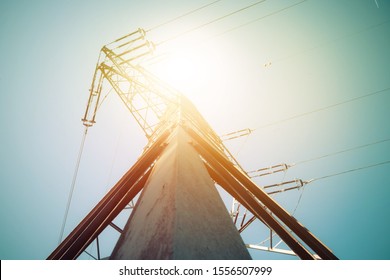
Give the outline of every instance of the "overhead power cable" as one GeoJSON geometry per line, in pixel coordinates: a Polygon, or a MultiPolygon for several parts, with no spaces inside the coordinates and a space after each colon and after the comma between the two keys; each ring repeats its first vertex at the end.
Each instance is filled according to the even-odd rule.
{"type": "Polygon", "coordinates": [[[292,166],[309,162],[321,159],[332,156],[347,152],[359,149],[370,146],[375,145],[386,142],[390,141],[390,138],[389,138],[387,139],[386,139],[370,143],[346,149],[331,153],[321,156],[316,157],[309,159],[300,161],[291,165],[292,166]]]}
{"type": "Polygon", "coordinates": [[[241,28],[259,21],[269,17],[277,14],[294,7],[303,3],[307,1],[308,0],[304,0],[288,6],[284,8],[277,10],[273,12],[257,18],[240,25],[236,26],[221,33],[215,35],[206,40],[207,41],[213,39],[217,37],[222,36],[228,33],[236,30],[241,28]]]}
{"type": "MultiPolygon", "coordinates": [[[[185,49],[193,49],[204,43],[226,34],[235,30],[256,22],[266,18],[277,14],[287,10],[302,3],[307,1],[308,0],[304,0],[302,1],[294,4],[278,10],[245,23],[227,30],[212,36],[185,49]]],[[[166,53],[161,54],[156,57],[151,58],[148,63],[148,65],[152,65],[166,59],[171,54],[168,52],[164,52],[166,53]]]]}
{"type": "Polygon", "coordinates": [[[161,23],[153,27],[146,30],[140,28],[136,31],[125,35],[107,44],[108,45],[115,43],[132,36],[138,32],[143,35],[140,37],[143,37],[147,31],[148,32],[149,32],[157,29],[171,23],[187,16],[201,10],[210,6],[218,2],[223,1],[221,0],[217,0],[185,13],[181,15],[161,23]]]}
{"type": "Polygon", "coordinates": [[[388,164],[390,163],[390,160],[387,161],[378,163],[366,166],[352,169],[341,172],[328,175],[316,178],[311,180],[310,182],[312,182],[328,178],[345,174],[362,170],[379,166],[383,165],[388,164]]]}
{"type": "Polygon", "coordinates": [[[202,6],[193,10],[187,12],[181,15],[166,21],[151,28],[147,30],[146,31],[146,32],[153,31],[164,26],[176,21],[180,19],[190,15],[201,10],[210,6],[218,2],[223,1],[221,0],[217,0],[202,6]]]}
{"type": "Polygon", "coordinates": [[[252,129],[252,131],[271,126],[280,124],[288,121],[306,116],[312,114],[323,111],[342,105],[362,99],[387,92],[390,88],[390,87],[387,87],[387,88],[376,91],[357,97],[353,98],[340,102],[324,107],[318,109],[303,113],[299,114],[277,121],[268,124],[262,125],[254,129],[252,129]]]}
{"type": "Polygon", "coordinates": [[[238,13],[253,7],[266,1],[267,0],[260,0],[262,1],[258,1],[252,4],[242,8],[234,11],[230,13],[217,18],[205,23],[192,28],[176,35],[172,37],[160,42],[157,44],[155,45],[160,45],[176,39],[185,35],[189,33],[193,32],[206,26],[214,23],[221,20],[238,13]]]}
{"type": "Polygon", "coordinates": [[[98,260],[98,259],[86,250],[82,251],[87,254],[89,256],[94,260],[98,260]]]}
{"type": "Polygon", "coordinates": [[[284,57],[270,61],[264,64],[265,68],[273,63],[278,62],[292,58],[305,53],[308,52],[315,50],[344,39],[358,35],[361,33],[365,32],[383,25],[389,23],[390,21],[390,20],[385,20],[385,21],[368,26],[360,30],[348,33],[330,40],[311,47],[302,51],[288,55],[284,57]]]}
{"type": "Polygon", "coordinates": [[[308,184],[313,182],[341,175],[362,170],[371,168],[383,165],[388,164],[390,163],[390,160],[386,161],[370,165],[356,168],[340,172],[332,174],[327,175],[313,179],[304,182],[304,183],[302,187],[302,191],[299,198],[296,206],[292,213],[292,215],[294,215],[302,198],[303,193],[305,189],[304,187],[308,184]]]}
{"type": "Polygon", "coordinates": [[[306,184],[302,187],[302,190],[297,202],[296,206],[295,206],[294,210],[293,210],[291,215],[294,216],[296,212],[296,211],[298,208],[300,204],[305,188],[304,188],[306,184]]]}
{"type": "Polygon", "coordinates": [[[316,178],[305,182],[305,183],[302,187],[302,191],[299,197],[297,204],[292,213],[292,215],[294,215],[301,201],[305,188],[306,185],[313,182],[324,179],[341,175],[345,174],[362,170],[379,166],[383,165],[388,164],[390,163],[390,159],[389,161],[387,161],[375,164],[357,168],[352,169],[341,172],[328,175],[316,178]]]}
{"type": "MultiPolygon", "coordinates": [[[[344,39],[350,37],[352,37],[375,28],[381,26],[390,22],[390,19],[382,22],[374,24],[357,31],[348,33],[341,36],[314,46],[302,51],[274,60],[263,63],[266,68],[276,62],[279,62],[284,60],[289,59],[301,54],[321,48],[325,46],[344,39]]],[[[189,48],[195,48],[196,46],[208,41],[216,38],[225,34],[246,26],[266,18],[274,15],[301,4],[308,0],[301,1],[281,9],[266,15],[260,17],[243,24],[237,26],[215,35],[194,46],[189,48]]]]}
{"type": "Polygon", "coordinates": [[[69,192],[68,199],[64,216],[60,234],[58,243],[60,244],[63,238],[64,232],[65,227],[70,207],[74,191],[78,173],[82,155],[84,148],[86,138],[88,130],[88,126],[86,126],[83,137],[81,143],[78,156],[76,163],[76,167],[75,168],[73,177],[70,190],[69,192]]]}
{"type": "Polygon", "coordinates": [[[292,164],[288,164],[284,163],[258,169],[249,171],[246,173],[248,174],[250,178],[262,177],[263,176],[274,174],[280,172],[285,172],[292,167],[293,167],[297,165],[302,164],[313,161],[340,154],[347,152],[356,150],[390,141],[390,138],[389,138],[381,140],[349,148],[335,152],[305,160],[300,161],[292,164]]]}

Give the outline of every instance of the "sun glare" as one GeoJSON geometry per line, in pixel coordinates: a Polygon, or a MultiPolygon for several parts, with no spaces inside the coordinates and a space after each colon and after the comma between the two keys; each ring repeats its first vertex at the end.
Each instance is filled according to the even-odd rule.
{"type": "Polygon", "coordinates": [[[180,50],[171,52],[162,57],[162,60],[150,66],[150,69],[161,79],[180,91],[193,101],[198,100],[206,95],[210,93],[203,89],[210,84],[216,77],[216,73],[218,73],[218,78],[224,77],[223,76],[224,69],[219,60],[221,60],[221,55],[220,51],[212,47],[207,48],[180,50]]]}

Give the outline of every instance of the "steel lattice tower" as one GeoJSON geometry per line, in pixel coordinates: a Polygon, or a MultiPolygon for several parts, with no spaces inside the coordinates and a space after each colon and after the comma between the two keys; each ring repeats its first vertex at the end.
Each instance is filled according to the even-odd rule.
{"type": "Polygon", "coordinates": [[[187,98],[161,81],[135,62],[153,51],[154,45],[145,39],[145,33],[142,28],[102,48],[93,78],[86,112],[82,122],[87,128],[95,123],[95,117],[101,95],[103,82],[107,81],[119,96],[148,138],[148,142],[140,158],[79,224],[52,253],[47,259],[76,259],[99,235],[109,225],[120,231],[121,235],[111,255],[110,259],[251,259],[248,252],[214,185],[218,184],[238,202],[281,238],[294,253],[302,259],[337,259],[333,253],[261,188],[254,183],[230,153],[219,137],[187,98]],[[124,229],[121,229],[111,221],[140,193],[140,197],[124,229]]]}

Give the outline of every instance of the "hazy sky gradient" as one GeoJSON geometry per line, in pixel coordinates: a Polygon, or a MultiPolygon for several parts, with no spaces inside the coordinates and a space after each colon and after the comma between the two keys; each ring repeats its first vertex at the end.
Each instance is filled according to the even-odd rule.
{"type": "MultiPolygon", "coordinates": [[[[369,0],[329,1],[311,0],[233,31],[222,34],[226,31],[299,2],[290,0],[263,3],[157,47],[155,55],[171,52],[171,56],[154,64],[145,61],[145,66],[188,96],[217,132],[222,134],[249,127],[256,130],[248,137],[226,143],[245,169],[251,170],[280,163],[293,163],[350,148],[390,138],[390,90],[378,94],[288,121],[261,128],[265,125],[384,89],[390,88],[390,2],[369,0]]],[[[212,1],[6,1],[0,1],[0,126],[1,130],[0,151],[0,225],[0,259],[45,259],[57,244],[83,129],[81,122],[95,65],[102,46],[140,27],[147,29],[212,1]]],[[[342,259],[390,259],[390,204],[390,164],[316,181],[306,186],[295,216],[342,259]]],[[[89,132],[66,228],[68,234],[140,155],[146,140],[134,120],[112,91],[99,111],[96,124],[89,132]]],[[[286,173],[256,180],[260,186],[296,178],[307,180],[390,160],[390,142],[383,143],[298,165],[286,173]]],[[[157,43],[255,2],[224,0],[210,7],[147,34],[148,39],[157,43]]],[[[274,198],[290,211],[294,209],[303,189],[278,195],[274,198]]],[[[259,243],[267,237],[265,228],[257,224],[243,234],[245,242],[259,243]]],[[[284,256],[251,251],[253,258],[289,258],[284,256]]],[[[101,250],[107,255],[111,251],[108,245],[101,250]]],[[[112,241],[112,233],[106,233],[107,239],[112,241]]]]}

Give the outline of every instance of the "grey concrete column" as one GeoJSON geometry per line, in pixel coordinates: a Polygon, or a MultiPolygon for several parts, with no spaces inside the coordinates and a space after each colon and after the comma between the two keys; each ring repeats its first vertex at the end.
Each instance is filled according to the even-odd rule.
{"type": "Polygon", "coordinates": [[[178,127],[174,132],[161,156],[157,161],[134,210],[126,226],[111,255],[111,259],[247,259],[251,258],[223,203],[200,157],[193,147],[189,144],[190,138],[182,128],[178,127]]]}

